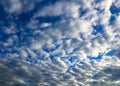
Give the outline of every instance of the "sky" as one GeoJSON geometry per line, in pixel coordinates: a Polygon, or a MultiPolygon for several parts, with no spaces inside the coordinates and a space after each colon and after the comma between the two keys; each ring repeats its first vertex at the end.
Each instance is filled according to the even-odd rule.
{"type": "Polygon", "coordinates": [[[120,22],[120,0],[28,0],[0,0],[0,85],[5,86],[65,86],[119,86],[120,84],[120,26],[119,22],[120,22]]]}

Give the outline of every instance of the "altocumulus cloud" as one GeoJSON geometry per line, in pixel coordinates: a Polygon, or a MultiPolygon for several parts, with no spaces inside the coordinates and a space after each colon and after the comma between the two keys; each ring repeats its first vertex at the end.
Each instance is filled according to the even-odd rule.
{"type": "Polygon", "coordinates": [[[35,0],[37,1],[32,0],[26,1],[28,0],[1,0],[0,3],[0,47],[0,85],[3,86],[63,86],[119,86],[120,84],[120,41],[119,42],[120,36],[120,24],[119,26],[120,18],[120,0],[89,0],[91,1],[85,0],[48,0],[35,0]]]}

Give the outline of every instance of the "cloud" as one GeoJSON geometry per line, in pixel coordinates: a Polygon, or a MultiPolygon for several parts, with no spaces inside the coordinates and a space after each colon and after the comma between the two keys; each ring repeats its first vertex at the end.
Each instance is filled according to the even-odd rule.
{"type": "Polygon", "coordinates": [[[119,77],[115,77],[119,75],[119,68],[120,64],[119,55],[119,47],[120,43],[119,38],[120,38],[119,33],[120,33],[119,24],[120,19],[119,12],[112,12],[115,10],[111,7],[115,7],[115,9],[119,9],[119,5],[118,0],[112,0],[108,1],[106,0],[98,1],[94,0],[88,1],[87,0],[81,1],[76,0],[72,1],[55,1],[54,3],[50,0],[49,3],[39,0],[35,1],[31,0],[29,2],[25,0],[25,1],[18,0],[18,1],[13,0],[9,1],[1,1],[0,5],[2,9],[1,13],[2,13],[3,17],[0,16],[0,29],[1,27],[0,34],[0,54],[1,58],[5,58],[5,61],[1,59],[1,71],[5,71],[6,75],[0,75],[4,77],[1,82],[4,86],[10,84],[11,86],[15,85],[40,86],[48,85],[49,86],[67,86],[71,84],[71,86],[101,86],[115,84],[119,84],[119,77]],[[108,55],[108,52],[113,50],[116,52],[112,55],[108,55]],[[113,16],[116,18],[111,23],[111,17],[113,16]],[[3,81],[7,79],[7,84],[3,81]],[[119,67],[116,69],[112,66],[119,67]],[[8,71],[7,71],[9,67],[12,68],[8,71]],[[10,78],[11,76],[15,76],[11,79],[10,78]],[[91,56],[92,60],[89,59],[91,56]],[[7,59],[11,59],[10,61],[7,59]]]}
{"type": "Polygon", "coordinates": [[[78,15],[79,5],[78,4],[72,1],[71,2],[65,1],[59,1],[53,5],[49,5],[45,7],[36,14],[35,17],[40,16],[63,16],[61,15],[68,17],[78,17],[79,13],[78,15]]]}
{"type": "Polygon", "coordinates": [[[14,0],[10,0],[12,1],[6,0],[7,1],[2,0],[0,1],[3,6],[6,6],[4,8],[6,12],[10,13],[19,14],[23,12],[26,12],[34,9],[34,5],[38,2],[42,0],[32,1],[34,0],[29,0],[29,2],[26,0],[16,0],[18,1],[14,0]]]}
{"type": "MultiPolygon", "coordinates": [[[[65,72],[60,71],[59,67],[56,66],[56,64],[50,64],[49,62],[48,66],[46,63],[44,63],[40,65],[34,65],[21,61],[10,59],[12,60],[6,61],[8,60],[0,60],[1,61],[0,68],[0,72],[1,70],[0,74],[1,78],[2,78],[0,82],[2,86],[3,85],[7,85],[11,86],[16,85],[26,85],[30,86],[34,85],[38,86],[47,84],[48,85],[67,85],[71,83],[71,84],[76,86],[77,84],[78,83],[74,81],[74,77],[69,74],[63,73],[65,72]],[[64,83],[67,82],[66,84],[64,83]],[[9,68],[10,66],[10,70],[9,68]],[[4,71],[4,75],[3,73],[4,71]]],[[[61,64],[59,61],[58,64],[61,64]]],[[[63,70],[65,69],[60,69],[63,70]]]]}
{"type": "MultiPolygon", "coordinates": [[[[106,85],[119,85],[120,81],[119,83],[119,66],[114,66],[110,67],[107,67],[102,70],[96,74],[95,74],[93,78],[96,79],[97,79],[95,86],[96,85],[101,85],[101,83],[104,83],[106,85]]],[[[94,85],[93,84],[93,86],[94,86],[94,85]]]]}

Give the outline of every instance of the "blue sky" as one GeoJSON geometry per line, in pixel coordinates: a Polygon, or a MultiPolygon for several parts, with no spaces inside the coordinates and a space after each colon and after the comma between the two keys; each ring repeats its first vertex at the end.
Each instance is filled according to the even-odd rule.
{"type": "MultiPolygon", "coordinates": [[[[3,69],[9,68],[9,65],[15,65],[15,67],[19,67],[19,70],[11,68],[15,74],[9,71],[7,72],[14,76],[20,77],[17,80],[17,84],[28,84],[28,86],[33,86],[31,85],[39,86],[43,85],[52,86],[67,86],[71,83],[71,86],[104,86],[102,85],[109,86],[115,84],[120,84],[120,78],[114,76],[112,75],[116,74],[120,75],[115,70],[113,74],[114,67],[119,72],[120,62],[119,56],[120,48],[119,50],[120,44],[119,40],[120,36],[120,24],[119,26],[120,18],[120,0],[88,0],[90,1],[84,0],[48,0],[29,0],[31,1],[23,0],[5,0],[7,1],[2,0],[0,3],[0,61],[3,69]],[[21,72],[30,73],[36,73],[35,78],[42,79],[40,83],[37,79],[33,82],[33,77],[34,76],[30,75],[32,78],[27,78],[30,76],[28,75],[21,76],[21,72]],[[105,71],[111,67],[109,74],[105,71]],[[35,68],[28,68],[32,65],[35,68]],[[46,78],[48,73],[49,79],[46,78]],[[56,77],[60,75],[62,77],[56,77]],[[41,72],[37,74],[36,72],[41,72]],[[53,79],[53,82],[50,80],[53,79]],[[97,78],[93,77],[96,76],[97,78]]],[[[13,85],[16,84],[13,78],[13,85]]]]}

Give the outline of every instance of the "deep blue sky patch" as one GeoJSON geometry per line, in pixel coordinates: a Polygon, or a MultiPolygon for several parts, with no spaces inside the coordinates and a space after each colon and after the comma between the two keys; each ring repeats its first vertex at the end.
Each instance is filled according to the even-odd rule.
{"type": "Polygon", "coordinates": [[[110,12],[114,15],[119,15],[120,11],[120,7],[115,7],[117,6],[113,5],[110,7],[110,12]]]}
{"type": "Polygon", "coordinates": [[[104,30],[104,26],[102,25],[95,25],[94,27],[93,25],[93,30],[92,34],[95,35],[99,34],[97,33],[103,34],[104,30]]]}

